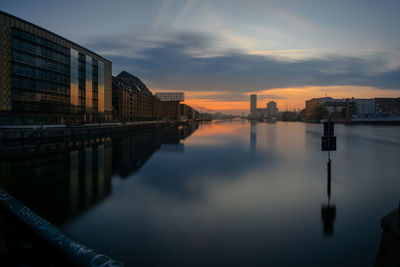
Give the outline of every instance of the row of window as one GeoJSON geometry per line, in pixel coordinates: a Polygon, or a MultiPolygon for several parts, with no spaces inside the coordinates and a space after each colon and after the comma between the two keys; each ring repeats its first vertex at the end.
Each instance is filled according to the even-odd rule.
{"type": "Polygon", "coordinates": [[[79,53],[78,62],[78,76],[79,82],[78,82],[80,90],[84,90],[86,85],[86,80],[85,78],[86,74],[85,70],[86,64],[85,55],[84,55],[81,53],[79,53]]]}
{"type": "Polygon", "coordinates": [[[58,113],[68,113],[69,111],[69,105],[61,105],[58,103],[27,103],[24,101],[13,101],[13,110],[18,111],[27,111],[40,112],[53,113],[51,112],[58,113]]]}
{"type": "Polygon", "coordinates": [[[22,95],[26,97],[31,97],[30,101],[40,102],[46,100],[44,101],[57,102],[64,102],[69,103],[69,94],[55,92],[50,90],[44,90],[46,89],[41,90],[27,89],[15,87],[13,87],[12,91],[14,95],[13,97],[15,97],[19,95],[22,95]]]}
{"type": "Polygon", "coordinates": [[[82,98],[83,99],[87,98],[86,97],[86,93],[85,90],[79,90],[78,96],[82,98]]]}
{"type": "MultiPolygon", "coordinates": [[[[79,69],[84,70],[85,70],[86,66],[86,56],[84,54],[80,53],[79,54],[78,59],[79,69]]],[[[93,73],[97,73],[98,67],[98,61],[92,58],[92,71],[93,73]]]]}
{"type": "Polygon", "coordinates": [[[92,69],[92,74],[96,76],[98,76],[98,62],[94,59],[91,61],[93,62],[92,69]]]}
{"type": "Polygon", "coordinates": [[[85,70],[79,69],[78,72],[78,78],[84,80],[85,80],[85,75],[86,77],[85,72],[85,70]]]}
{"type": "Polygon", "coordinates": [[[14,117],[0,117],[0,125],[9,125],[13,124],[17,125],[30,124],[35,124],[37,123],[42,124],[46,124],[48,120],[47,117],[40,117],[36,118],[32,117],[25,118],[25,122],[23,117],[18,117],[12,116],[14,117]]]}
{"type": "Polygon", "coordinates": [[[81,53],[79,53],[79,58],[78,56],[79,60],[79,61],[84,62],[85,62],[85,55],[81,53]]]}
{"type": "Polygon", "coordinates": [[[65,65],[61,64],[38,57],[27,54],[14,50],[12,56],[12,60],[15,62],[21,63],[29,65],[36,67],[45,69],[63,74],[69,76],[69,68],[65,65]]]}
{"type": "Polygon", "coordinates": [[[42,45],[64,54],[69,56],[69,49],[63,46],[57,44],[48,40],[22,30],[16,28],[12,28],[12,33],[14,36],[18,36],[18,37],[29,41],[36,44],[42,45]]]}
{"type": "Polygon", "coordinates": [[[78,68],[81,72],[85,72],[85,65],[86,65],[84,61],[79,61],[78,66],[78,68]]]}
{"type": "MultiPolygon", "coordinates": [[[[83,102],[84,103],[85,103],[86,93],[85,91],[81,90],[79,90],[78,94],[79,100],[80,98],[83,102]]],[[[98,93],[96,92],[92,92],[92,97],[93,103],[96,102],[97,104],[98,100],[98,93]]]]}
{"type": "Polygon", "coordinates": [[[79,53],[78,58],[78,80],[79,96],[83,98],[81,99],[79,99],[79,105],[84,107],[85,105],[85,98],[86,94],[85,90],[86,86],[85,74],[86,74],[85,70],[86,64],[85,55],[81,53],[79,53]]]}
{"type": "MultiPolygon", "coordinates": [[[[78,107],[83,109],[84,111],[86,108],[85,104],[86,106],[85,98],[81,97],[79,97],[78,100],[78,107]]],[[[93,97],[92,102],[92,106],[93,104],[92,111],[92,112],[96,112],[97,111],[98,103],[97,99],[94,99],[93,97]]]]}
{"type": "Polygon", "coordinates": [[[36,79],[60,83],[65,85],[69,85],[69,78],[63,75],[61,75],[51,72],[45,70],[39,69],[33,67],[20,65],[16,64],[13,64],[12,69],[12,73],[15,75],[19,75],[36,79]]]}
{"type": "Polygon", "coordinates": [[[69,65],[69,56],[59,53],[44,47],[38,46],[34,44],[15,38],[13,38],[12,43],[12,47],[14,50],[18,50],[52,60],[53,60],[66,65],[69,65]]]}
{"type": "Polygon", "coordinates": [[[13,77],[12,82],[12,86],[15,88],[21,88],[27,90],[41,91],[52,92],[60,94],[65,94],[69,95],[69,87],[65,85],[63,85],[56,83],[42,81],[38,81],[34,80],[21,78],[17,77],[13,77]]]}
{"type": "Polygon", "coordinates": [[[18,100],[28,102],[38,102],[53,103],[55,102],[61,104],[69,104],[69,97],[68,95],[64,95],[56,94],[52,92],[46,92],[30,90],[20,90],[17,88],[13,88],[12,92],[14,100],[18,100]]]}

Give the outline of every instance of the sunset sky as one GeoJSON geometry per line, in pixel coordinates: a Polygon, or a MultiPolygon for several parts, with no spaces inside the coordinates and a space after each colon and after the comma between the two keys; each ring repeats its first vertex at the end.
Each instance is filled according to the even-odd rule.
{"type": "Polygon", "coordinates": [[[96,52],[113,62],[113,74],[117,75],[120,71],[125,70],[139,77],[153,92],[174,90],[186,92],[186,103],[203,111],[234,113],[249,112],[249,94],[258,93],[258,107],[265,107],[266,101],[275,100],[280,110],[304,108],[304,101],[309,98],[327,96],[338,98],[353,97],[400,97],[400,37],[399,33],[400,19],[400,0],[329,0],[291,0],[269,1],[207,0],[158,0],[136,1],[118,0],[76,1],[14,1],[0,1],[0,9],[59,34],[96,52]]]}

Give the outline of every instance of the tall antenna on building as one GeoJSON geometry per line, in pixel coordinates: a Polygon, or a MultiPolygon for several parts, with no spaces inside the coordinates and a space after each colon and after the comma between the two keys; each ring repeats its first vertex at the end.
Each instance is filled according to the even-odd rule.
{"type": "Polygon", "coordinates": [[[288,106],[286,102],[286,111],[288,111],[288,106]]]}

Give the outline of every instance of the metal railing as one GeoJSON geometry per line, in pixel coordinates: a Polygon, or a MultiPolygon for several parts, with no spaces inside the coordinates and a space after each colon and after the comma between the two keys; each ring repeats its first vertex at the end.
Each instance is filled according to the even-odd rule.
{"type": "Polygon", "coordinates": [[[67,234],[40,216],[17,200],[5,191],[4,189],[0,188],[0,204],[7,210],[20,222],[36,235],[41,241],[45,241],[50,247],[55,249],[75,265],[81,266],[102,267],[117,267],[124,266],[124,264],[111,258],[98,250],[87,245],[67,234]]]}

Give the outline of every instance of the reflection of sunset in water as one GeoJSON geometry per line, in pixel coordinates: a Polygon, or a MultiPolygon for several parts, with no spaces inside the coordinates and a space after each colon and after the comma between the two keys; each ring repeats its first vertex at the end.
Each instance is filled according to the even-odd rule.
{"type": "Polygon", "coordinates": [[[204,123],[200,125],[199,130],[193,133],[193,136],[202,135],[212,136],[217,135],[228,135],[226,134],[232,135],[237,132],[241,131],[241,129],[240,125],[238,128],[237,118],[234,122],[230,123],[230,121],[222,121],[214,120],[212,124],[210,123],[204,123]],[[201,130],[203,128],[207,130],[203,132],[203,134],[201,130]]]}
{"type": "Polygon", "coordinates": [[[186,142],[191,145],[221,146],[225,145],[231,141],[232,136],[236,136],[242,142],[247,140],[247,136],[239,133],[243,131],[243,127],[247,127],[245,125],[241,125],[237,122],[241,120],[236,119],[232,121],[222,121],[215,120],[211,123],[203,123],[199,125],[199,129],[191,135],[197,138],[193,138],[183,141],[186,145],[186,142]]]}

